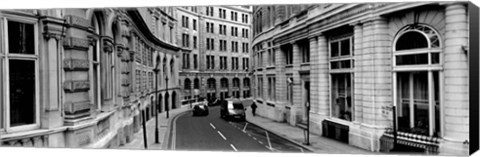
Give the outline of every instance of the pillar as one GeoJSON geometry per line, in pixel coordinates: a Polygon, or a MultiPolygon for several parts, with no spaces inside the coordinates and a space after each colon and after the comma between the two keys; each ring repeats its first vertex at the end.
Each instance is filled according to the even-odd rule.
{"type": "Polygon", "coordinates": [[[462,3],[452,3],[446,5],[445,13],[446,17],[445,35],[443,56],[444,60],[444,84],[443,111],[443,137],[445,141],[440,146],[440,155],[468,155],[469,145],[463,143],[469,139],[469,107],[468,76],[468,52],[462,49],[463,46],[468,46],[468,24],[466,4],[462,3]]]}

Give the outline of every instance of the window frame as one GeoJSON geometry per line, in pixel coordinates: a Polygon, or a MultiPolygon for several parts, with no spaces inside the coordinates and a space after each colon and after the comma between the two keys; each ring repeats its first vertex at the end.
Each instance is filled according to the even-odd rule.
{"type": "Polygon", "coordinates": [[[1,121],[3,128],[0,128],[0,131],[4,130],[7,132],[12,132],[30,130],[36,129],[40,127],[40,108],[43,104],[40,104],[40,71],[39,38],[39,25],[37,19],[13,15],[4,14],[0,19],[1,23],[3,24],[2,29],[2,34],[1,34],[3,38],[0,44],[5,44],[2,46],[3,52],[0,53],[0,60],[2,60],[0,67],[0,71],[4,74],[0,79],[5,79],[2,82],[2,88],[4,95],[2,95],[2,103],[1,107],[3,108],[1,116],[4,116],[1,121]],[[11,127],[10,116],[10,85],[10,81],[9,68],[10,60],[23,60],[34,61],[35,67],[35,102],[34,107],[35,116],[34,123],[30,124],[11,127]],[[10,54],[9,50],[8,33],[8,22],[11,21],[28,24],[32,24],[34,29],[34,54],[10,54]]]}
{"type": "MultiPolygon", "coordinates": [[[[356,121],[355,116],[355,101],[354,103],[355,97],[354,92],[355,88],[354,81],[354,49],[353,40],[354,36],[355,35],[352,33],[336,36],[332,36],[328,41],[328,50],[329,76],[328,74],[329,80],[329,86],[330,84],[329,91],[330,89],[329,96],[330,99],[329,104],[329,117],[343,121],[348,122],[352,122],[356,121]],[[343,119],[334,116],[333,111],[333,105],[334,107],[333,100],[334,100],[333,95],[334,92],[338,93],[339,92],[334,90],[333,82],[333,75],[340,75],[342,74],[348,75],[350,78],[350,101],[351,105],[350,112],[350,121],[343,119]],[[346,68],[332,69],[332,63],[340,61],[344,61],[345,60],[350,60],[350,67],[346,68]],[[341,53],[341,42],[345,40],[349,40],[349,54],[342,56],[341,53]],[[338,45],[339,49],[338,50],[339,56],[332,57],[332,46],[331,48],[332,43],[339,43],[338,45]]],[[[336,95],[338,99],[338,94],[336,94],[336,95]]],[[[344,108],[347,109],[347,107],[344,108]]],[[[349,104],[344,104],[347,105],[349,104]]]]}
{"type": "MultiPolygon", "coordinates": [[[[418,24],[416,25],[408,25],[399,30],[395,36],[391,50],[392,50],[392,70],[393,102],[393,106],[397,106],[397,112],[399,112],[398,95],[398,73],[402,72],[406,72],[410,73],[415,72],[427,72],[428,108],[428,136],[435,136],[435,129],[440,132],[439,137],[444,137],[445,133],[444,116],[444,97],[443,93],[444,89],[444,77],[443,73],[444,57],[440,54],[444,53],[443,48],[442,37],[437,30],[432,27],[428,25],[422,24],[418,24]],[[403,50],[397,50],[396,48],[398,40],[403,35],[410,32],[416,32],[422,34],[428,42],[428,48],[418,48],[403,50]],[[396,57],[404,55],[411,55],[414,54],[428,54],[428,60],[427,64],[397,65],[396,57]],[[439,91],[439,106],[439,121],[440,126],[436,126],[435,117],[435,107],[434,76],[433,72],[437,72],[438,77],[439,91]],[[418,26],[427,27],[437,35],[439,42],[438,47],[432,48],[432,44],[427,34],[417,29],[408,29],[412,26],[418,26]],[[439,53],[439,59],[438,63],[432,63],[432,53],[439,53]]],[[[412,125],[415,113],[412,109],[411,103],[409,104],[410,110],[409,114],[410,122],[410,128],[412,125]]],[[[398,119],[398,114],[395,118],[398,119]]],[[[398,122],[397,125],[397,130],[398,128],[398,122]]]]}

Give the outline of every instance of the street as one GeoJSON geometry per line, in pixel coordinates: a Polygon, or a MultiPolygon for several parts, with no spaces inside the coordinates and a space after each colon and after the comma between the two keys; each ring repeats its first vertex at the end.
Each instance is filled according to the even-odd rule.
{"type": "Polygon", "coordinates": [[[220,118],[219,107],[210,107],[210,114],[207,116],[192,116],[192,112],[188,111],[178,116],[173,122],[171,134],[169,134],[170,138],[169,149],[180,150],[234,151],[242,151],[247,152],[251,151],[260,152],[304,152],[308,151],[299,146],[269,132],[259,127],[247,122],[229,121],[220,118]]]}

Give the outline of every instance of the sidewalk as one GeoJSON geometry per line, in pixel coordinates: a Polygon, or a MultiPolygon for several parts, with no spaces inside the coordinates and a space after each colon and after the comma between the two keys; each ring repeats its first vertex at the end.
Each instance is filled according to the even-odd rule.
{"type": "MultiPolygon", "coordinates": [[[[146,123],[147,137],[148,149],[154,149],[158,150],[162,149],[163,144],[165,139],[167,137],[166,133],[168,132],[169,126],[170,121],[177,115],[186,111],[189,110],[189,106],[187,104],[176,109],[170,110],[169,113],[169,117],[167,120],[166,116],[166,112],[159,113],[158,117],[159,135],[159,144],[155,144],[155,118],[153,118],[147,122],[146,123]]],[[[144,146],[143,129],[141,128],[138,132],[134,133],[134,138],[131,142],[117,148],[115,149],[145,149],[144,146]]]]}
{"type": "Polygon", "coordinates": [[[246,113],[246,118],[248,122],[261,127],[269,131],[287,139],[293,142],[303,146],[308,149],[317,153],[343,154],[382,154],[380,153],[372,152],[353,146],[320,136],[312,134],[310,134],[310,145],[308,146],[303,145],[304,139],[304,135],[303,130],[297,127],[292,126],[286,123],[276,122],[267,118],[259,116],[258,115],[254,117],[251,112],[251,109],[249,108],[246,113]]]}

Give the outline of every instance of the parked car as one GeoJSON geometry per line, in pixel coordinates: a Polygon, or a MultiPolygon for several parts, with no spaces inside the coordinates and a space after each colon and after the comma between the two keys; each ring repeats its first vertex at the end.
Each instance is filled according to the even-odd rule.
{"type": "Polygon", "coordinates": [[[246,110],[241,101],[224,100],[220,102],[220,114],[221,118],[228,119],[237,119],[243,121],[245,121],[245,110],[246,110]]]}
{"type": "Polygon", "coordinates": [[[193,108],[193,116],[199,116],[203,115],[205,116],[209,114],[208,106],[204,103],[202,103],[195,105],[193,108]]]}

